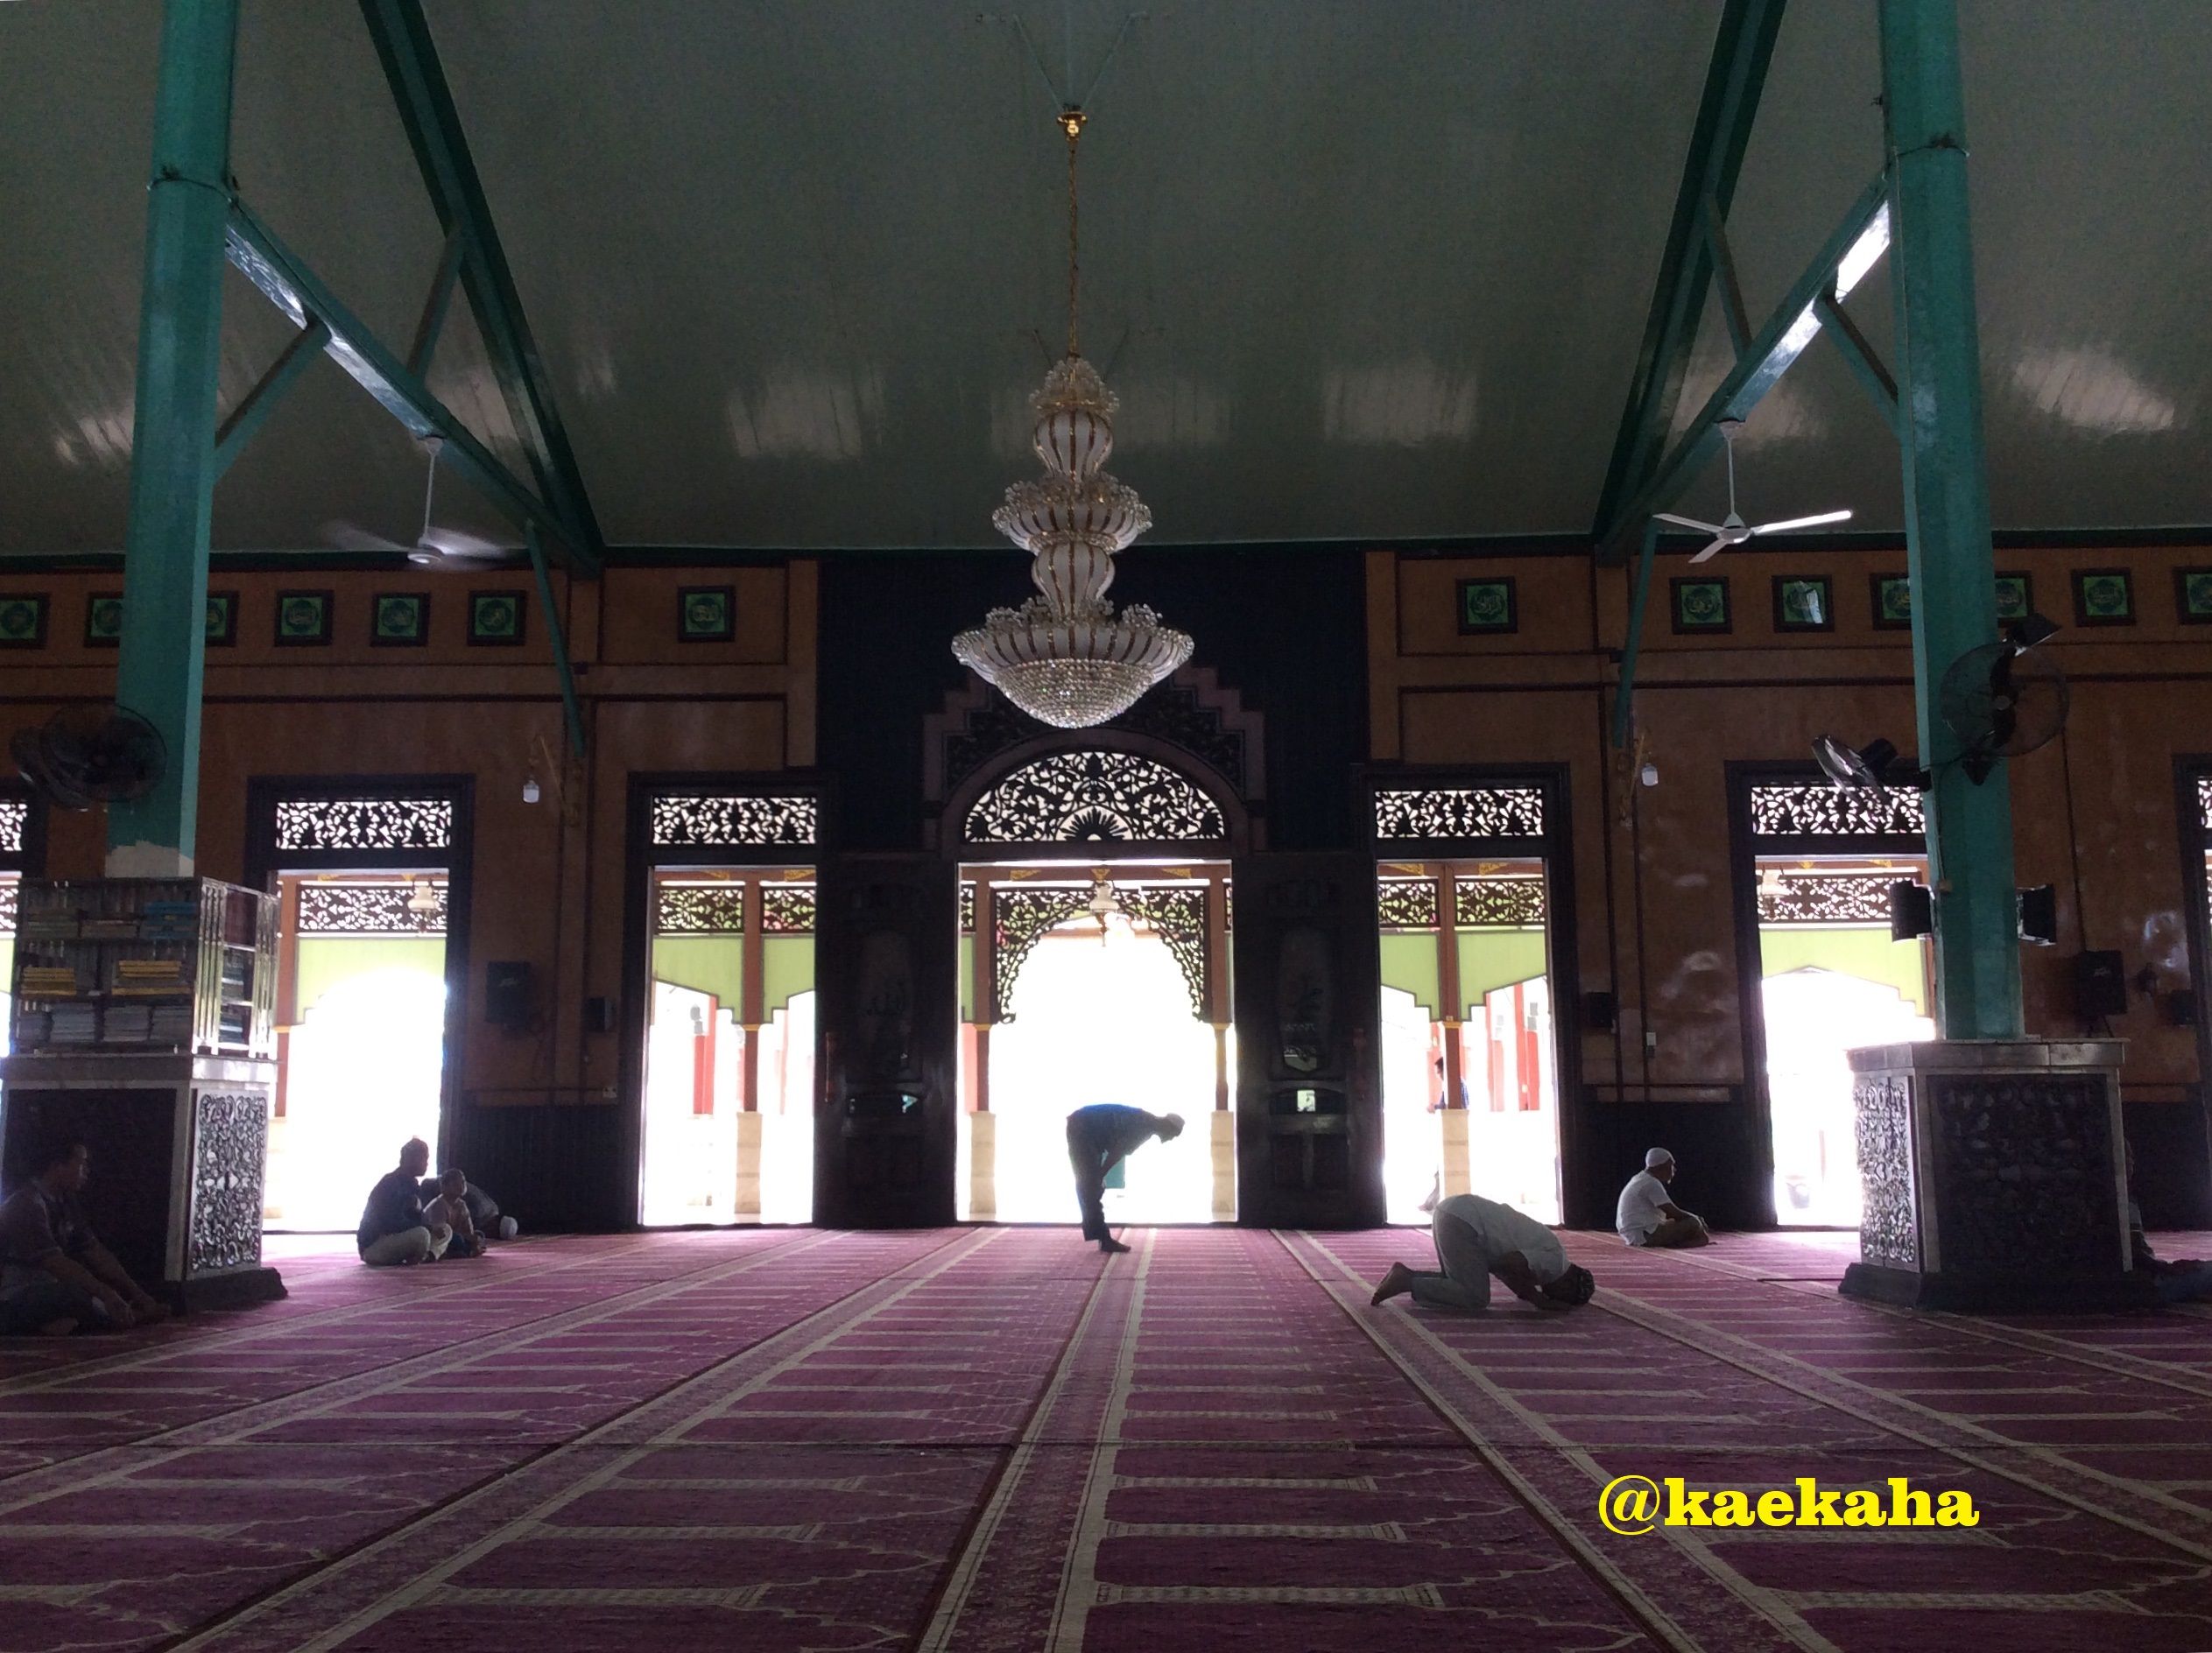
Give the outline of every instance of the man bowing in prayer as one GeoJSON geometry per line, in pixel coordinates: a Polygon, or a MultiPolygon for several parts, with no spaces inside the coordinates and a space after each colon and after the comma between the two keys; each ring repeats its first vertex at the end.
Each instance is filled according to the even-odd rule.
{"type": "Polygon", "coordinates": [[[1112,1237],[1105,1223],[1102,1196],[1109,1171],[1138,1147],[1154,1137],[1167,1143],[1180,1135],[1185,1122],[1177,1114],[1155,1115],[1123,1104],[1095,1104],[1075,1109],[1067,1117],[1067,1139],[1086,1240],[1095,1241],[1103,1253],[1127,1252],[1131,1248],[1112,1237]]]}
{"type": "Polygon", "coordinates": [[[1441,1271],[1418,1271],[1394,1261],[1371,1296],[1376,1305],[1409,1291],[1417,1302],[1434,1307],[1479,1310],[1489,1306],[1493,1275],[1519,1298],[1543,1310],[1562,1310],[1589,1302],[1596,1285],[1590,1272],[1568,1262],[1559,1237],[1551,1229],[1511,1206],[1472,1194],[1458,1194],[1440,1201],[1434,1213],[1431,1230],[1441,1271]]]}

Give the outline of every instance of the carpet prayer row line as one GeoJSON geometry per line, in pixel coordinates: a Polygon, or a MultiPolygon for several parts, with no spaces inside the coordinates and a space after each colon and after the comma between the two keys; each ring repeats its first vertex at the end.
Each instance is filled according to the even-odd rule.
{"type": "Polygon", "coordinates": [[[891,1234],[764,1230],[534,1240],[463,1266],[371,1271],[335,1253],[288,1257],[285,1302],[115,1338],[0,1347],[0,1650],[401,1649],[463,1639],[472,1653],[591,1649],[935,1649],[937,1653],[1428,1649],[1922,1649],[1983,1637],[2017,1653],[2100,1644],[2156,1653],[2212,1649],[2212,1319],[2189,1312],[2073,1320],[1908,1315],[1837,1298],[1848,1236],[1729,1236],[1702,1254],[1633,1253],[1599,1235],[1568,1236],[1601,1284],[1589,1309],[1546,1315],[1511,1302],[1477,1317],[1368,1304],[1370,1284],[1422,1234],[1132,1230],[1131,1255],[1106,1260],[1069,1230],[982,1228],[891,1234]],[[1606,1529],[1597,1494],[1624,1474],[1756,1492],[1814,1475],[1822,1487],[1967,1490],[1982,1515],[1972,1529],[1606,1529]]]}

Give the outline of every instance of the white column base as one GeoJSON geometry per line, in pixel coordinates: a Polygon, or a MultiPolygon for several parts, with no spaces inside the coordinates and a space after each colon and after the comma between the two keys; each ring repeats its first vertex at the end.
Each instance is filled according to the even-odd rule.
{"type": "Polygon", "coordinates": [[[738,1221],[759,1221],[761,1214],[761,1178],[764,1117],[758,1112],[740,1112],[733,1116],[736,1143],[736,1174],[732,1204],[732,1217],[738,1221]]]}
{"type": "Polygon", "coordinates": [[[1437,1115],[1440,1129],[1440,1158],[1443,1196],[1448,1197],[1471,1192],[1470,1114],[1464,1108],[1441,1109],[1437,1115]]]}
{"type": "Polygon", "coordinates": [[[968,1115],[970,1135],[969,1215],[972,1221],[990,1221],[996,1220],[995,1171],[996,1167],[996,1115],[987,1111],[977,1111],[968,1115]]]}
{"type": "Polygon", "coordinates": [[[1217,1109],[1210,1115],[1210,1140],[1212,1178],[1212,1216],[1216,1222],[1234,1222],[1237,1217],[1236,1117],[1234,1111],[1217,1109]]]}

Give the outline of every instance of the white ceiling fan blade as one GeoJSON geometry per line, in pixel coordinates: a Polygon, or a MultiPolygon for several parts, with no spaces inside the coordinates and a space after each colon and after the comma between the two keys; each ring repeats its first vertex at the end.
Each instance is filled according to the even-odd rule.
{"type": "Polygon", "coordinates": [[[1653,519],[1708,534],[1718,534],[1721,531],[1721,524],[1705,522],[1665,512],[1654,512],[1653,519]]]}
{"type": "Polygon", "coordinates": [[[1691,565],[1701,564],[1713,557],[1722,548],[1731,543],[1729,536],[1723,534],[1715,538],[1688,559],[1691,565]]]}
{"type": "Polygon", "coordinates": [[[1752,535],[1763,535],[1791,531],[1849,520],[1853,514],[1849,510],[1842,510],[1761,524],[1750,530],[1752,535]]]}
{"type": "Polygon", "coordinates": [[[350,522],[331,521],[321,524],[321,533],[327,542],[340,549],[353,552],[394,553],[405,553],[414,549],[377,535],[350,522]]]}
{"type": "Polygon", "coordinates": [[[425,531],[421,542],[424,545],[433,548],[448,559],[479,561],[502,561],[520,548],[503,545],[461,530],[432,528],[425,531]]]}

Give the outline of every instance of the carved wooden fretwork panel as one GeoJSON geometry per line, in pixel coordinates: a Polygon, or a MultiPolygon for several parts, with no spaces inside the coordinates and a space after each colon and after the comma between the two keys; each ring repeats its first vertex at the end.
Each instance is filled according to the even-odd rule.
{"type": "Polygon", "coordinates": [[[1148,924],[1168,948],[1184,978],[1191,1000],[1194,1017],[1208,1020],[1205,891],[1188,886],[1115,886],[1124,911],[1148,924]]]}
{"type": "Polygon", "coordinates": [[[1187,777],[1156,760],[1114,750],[1059,752],[1021,766],[985,791],[967,814],[964,836],[972,843],[1136,842],[1225,842],[1228,825],[1219,806],[1187,777]]]}
{"type": "Polygon", "coordinates": [[[1762,882],[1758,891],[1758,922],[1763,925],[1870,924],[1886,925],[1890,921],[1889,889],[1902,874],[1793,872],[1779,879],[1762,882]]]}
{"type": "Polygon", "coordinates": [[[417,911],[412,884],[346,885],[308,883],[300,884],[296,931],[302,935],[443,935],[447,926],[447,890],[441,885],[430,885],[435,905],[430,911],[417,911]]]}
{"type": "Polygon", "coordinates": [[[22,798],[0,798],[0,856],[19,856],[24,854],[29,816],[29,801],[22,798]]]}
{"type": "Polygon", "coordinates": [[[1751,788],[1751,830],[1757,837],[1802,836],[1887,838],[1925,834],[1922,793],[1908,788],[1843,790],[1825,783],[1758,784],[1751,788]]]}
{"type": "Polygon", "coordinates": [[[1907,1270],[1919,1269],[1920,1260],[1912,1147],[1909,1081],[1899,1075],[1870,1074],[1857,1077],[1855,1087],[1858,1156],[1864,1192],[1862,1221],[1862,1255],[1865,1262],[1907,1270]]]}
{"type": "Polygon", "coordinates": [[[819,803],[809,795],[736,795],[709,796],[678,794],[658,797],[652,802],[651,841],[657,847],[810,847],[817,841],[819,803]]]}
{"type": "Polygon", "coordinates": [[[662,884],[656,890],[654,930],[656,934],[742,934],[744,927],[743,889],[736,885],[688,885],[662,884]]]}
{"type": "Polygon", "coordinates": [[[1061,922],[1084,911],[1091,897],[1088,887],[995,887],[990,893],[994,927],[992,954],[998,1020],[1014,1021],[1013,993],[1022,966],[1039,940],[1061,922]]]}
{"type": "Polygon", "coordinates": [[[1545,881],[1539,876],[1459,876],[1455,883],[1455,922],[1458,927],[1540,927],[1546,921],[1547,910],[1545,881]]]}
{"type": "Polygon", "coordinates": [[[1546,826],[1542,789],[1525,785],[1379,789],[1374,798],[1376,838],[1384,841],[1471,840],[1542,836],[1546,826]]]}
{"type": "Polygon", "coordinates": [[[354,850],[383,851],[443,849],[451,847],[454,805],[448,798],[314,798],[279,800],[275,806],[277,849],[297,851],[354,850]]]}
{"type": "Polygon", "coordinates": [[[1433,878],[1379,877],[1377,881],[1377,905],[1380,927],[1385,930],[1435,932],[1438,928],[1438,882],[1433,878]]]}
{"type": "Polygon", "coordinates": [[[810,883],[770,883],[763,886],[762,928],[764,934],[776,935],[811,934],[815,929],[818,902],[816,887],[810,883]]]}
{"type": "Polygon", "coordinates": [[[2212,831],[2212,777],[2200,776],[2196,781],[2197,798],[2201,826],[2207,831],[2212,831]]]}
{"type": "MultiPolygon", "coordinates": [[[[1060,925],[1085,913],[1094,893],[1088,887],[1017,885],[994,887],[991,893],[995,925],[992,953],[998,1020],[1014,1021],[1013,995],[1023,966],[1039,941],[1060,925]]],[[[1111,887],[1122,913],[1147,926],[1166,946],[1184,979],[1196,1019],[1208,1020],[1206,890],[1189,885],[1145,885],[1115,882],[1111,887]]]]}
{"type": "Polygon", "coordinates": [[[267,1099],[257,1094],[202,1093],[196,1096],[187,1266],[187,1277],[254,1265],[260,1261],[268,1118],[267,1099]]]}

